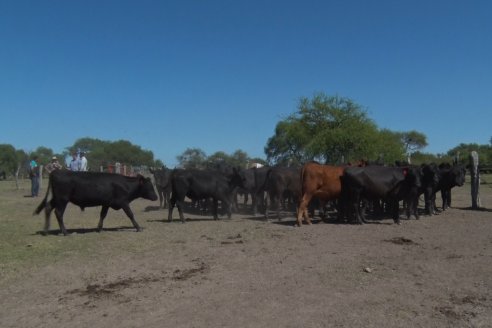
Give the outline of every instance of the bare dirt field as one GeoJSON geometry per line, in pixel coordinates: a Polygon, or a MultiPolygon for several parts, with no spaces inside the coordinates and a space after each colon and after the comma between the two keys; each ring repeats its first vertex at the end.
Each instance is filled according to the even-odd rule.
{"type": "MultiPolygon", "coordinates": [[[[177,210],[172,223],[167,223],[167,211],[155,209],[158,202],[139,200],[131,203],[137,220],[145,230],[136,234],[122,211],[110,211],[105,221],[105,232],[95,233],[100,208],[88,208],[84,212],[69,204],[64,222],[72,234],[66,237],[55,234],[40,236],[44,218],[31,214],[42,198],[23,197],[29,193],[28,180],[17,190],[13,181],[0,181],[0,327],[455,327],[492,327],[492,188],[490,184],[481,185],[482,211],[471,211],[470,184],[453,189],[453,208],[439,215],[415,220],[404,220],[397,226],[388,218],[363,226],[320,222],[299,228],[293,228],[294,217],[291,213],[281,222],[237,214],[232,219],[212,220],[210,216],[187,215],[187,224],[179,223],[177,210]]],[[[59,228],[53,216],[52,229],[59,228]]]]}

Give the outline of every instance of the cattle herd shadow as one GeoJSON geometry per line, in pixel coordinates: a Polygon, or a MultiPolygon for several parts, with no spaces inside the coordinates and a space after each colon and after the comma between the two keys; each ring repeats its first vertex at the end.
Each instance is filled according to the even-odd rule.
{"type": "Polygon", "coordinates": [[[145,206],[144,212],[158,211],[162,209],[160,206],[147,206],[146,208],[145,206]]]}
{"type": "MultiPolygon", "coordinates": [[[[74,229],[67,229],[68,234],[78,234],[95,233],[100,232],[98,228],[76,228],[74,229]]],[[[101,232],[115,232],[130,231],[135,231],[135,228],[132,226],[121,226],[119,227],[103,228],[101,232]]],[[[58,235],[62,234],[61,230],[59,229],[52,229],[54,230],[49,230],[46,232],[42,230],[36,232],[35,235],[58,235]]]]}
{"type": "Polygon", "coordinates": [[[490,209],[482,207],[477,208],[467,207],[456,207],[456,209],[466,211],[471,211],[488,212],[492,212],[492,209],[490,209]]]}

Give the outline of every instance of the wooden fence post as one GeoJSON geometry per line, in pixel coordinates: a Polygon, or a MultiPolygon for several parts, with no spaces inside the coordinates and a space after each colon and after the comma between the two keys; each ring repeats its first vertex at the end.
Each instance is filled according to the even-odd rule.
{"type": "Polygon", "coordinates": [[[478,209],[480,206],[479,190],[480,180],[480,174],[478,166],[479,164],[479,157],[477,151],[472,151],[469,157],[470,170],[471,180],[471,189],[472,205],[472,209],[478,209]]]}

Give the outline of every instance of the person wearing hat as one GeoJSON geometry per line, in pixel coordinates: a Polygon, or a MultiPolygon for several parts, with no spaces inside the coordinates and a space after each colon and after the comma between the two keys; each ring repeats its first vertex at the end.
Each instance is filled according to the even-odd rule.
{"type": "Polygon", "coordinates": [[[47,164],[45,168],[48,173],[50,173],[55,170],[64,168],[62,166],[58,161],[57,157],[55,156],[53,156],[51,162],[48,164],[47,164]]]}

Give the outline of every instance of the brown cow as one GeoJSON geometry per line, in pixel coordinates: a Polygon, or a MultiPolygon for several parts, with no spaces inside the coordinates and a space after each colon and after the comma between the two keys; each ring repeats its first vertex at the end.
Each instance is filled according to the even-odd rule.
{"type": "Polygon", "coordinates": [[[308,213],[308,206],[313,197],[316,197],[323,202],[339,199],[341,192],[341,176],[343,175],[345,167],[341,166],[335,166],[323,165],[313,162],[309,162],[304,165],[301,172],[301,198],[300,196],[297,217],[297,225],[301,227],[303,219],[309,224],[311,224],[311,220],[308,213]]]}

